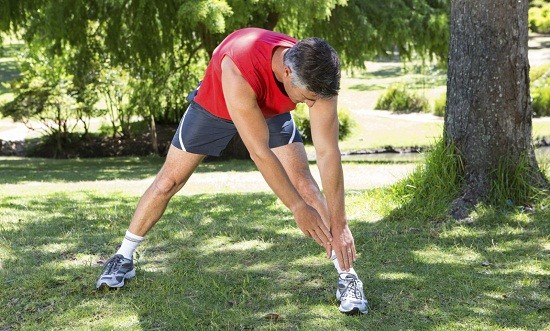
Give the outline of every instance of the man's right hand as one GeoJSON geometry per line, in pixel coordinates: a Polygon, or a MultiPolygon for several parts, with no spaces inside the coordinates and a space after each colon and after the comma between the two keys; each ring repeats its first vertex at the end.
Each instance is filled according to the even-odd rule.
{"type": "Polygon", "coordinates": [[[330,231],[322,220],[318,212],[312,207],[305,203],[292,211],[297,224],[300,229],[306,236],[311,237],[321,246],[327,250],[327,254],[330,254],[332,238],[330,231]]]}

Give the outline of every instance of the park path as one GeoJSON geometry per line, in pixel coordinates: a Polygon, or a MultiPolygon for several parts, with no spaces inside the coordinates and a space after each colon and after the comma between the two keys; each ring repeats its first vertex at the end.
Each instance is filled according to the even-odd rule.
{"type": "MultiPolygon", "coordinates": [[[[136,180],[104,180],[73,182],[26,182],[15,184],[6,184],[0,185],[0,195],[15,192],[20,195],[49,194],[59,192],[66,194],[84,191],[96,191],[102,194],[113,194],[120,193],[131,196],[141,196],[152,182],[154,178],[152,173],[148,178],[136,180]]],[[[258,171],[237,172],[225,171],[221,172],[198,172],[193,174],[186,185],[177,195],[184,195],[236,193],[272,192],[258,171]]],[[[360,190],[377,188],[389,185],[406,176],[415,168],[417,164],[365,164],[343,163],[346,190],[360,190]]],[[[311,170],[318,183],[321,183],[316,165],[311,165],[311,170]]]]}

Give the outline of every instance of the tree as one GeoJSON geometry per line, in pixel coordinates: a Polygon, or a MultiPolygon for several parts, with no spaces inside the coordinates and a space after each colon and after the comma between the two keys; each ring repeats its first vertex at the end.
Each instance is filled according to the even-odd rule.
{"type": "MultiPolygon", "coordinates": [[[[471,208],[491,195],[497,184],[499,173],[508,177],[509,190],[519,189],[522,182],[538,187],[546,187],[547,183],[538,166],[532,143],[532,112],[529,93],[528,32],[528,1],[522,0],[451,0],[451,11],[447,108],[445,116],[444,135],[447,145],[454,146],[462,161],[464,177],[460,196],[453,203],[451,213],[456,218],[466,218],[471,208]],[[523,180],[519,181],[512,176],[520,176],[523,180]]],[[[512,201],[517,205],[523,201],[512,201]]]]}
{"type": "Polygon", "coordinates": [[[364,61],[393,51],[396,47],[404,54],[421,53],[446,58],[448,34],[447,30],[448,0],[331,0],[327,1],[307,0],[105,0],[82,1],[62,0],[53,1],[26,0],[1,0],[3,10],[0,14],[0,31],[23,31],[26,42],[32,42],[38,37],[50,41],[52,51],[63,51],[62,45],[67,43],[77,49],[106,52],[114,65],[123,64],[133,69],[136,76],[148,70],[158,70],[157,63],[162,62],[172,62],[172,70],[187,70],[187,64],[202,62],[203,69],[209,55],[220,41],[230,32],[246,26],[254,26],[277,30],[301,38],[314,35],[326,38],[339,52],[345,65],[363,66],[364,61]]]}
{"type": "Polygon", "coordinates": [[[50,58],[43,53],[39,47],[29,48],[22,64],[29,74],[24,76],[12,84],[12,88],[17,96],[1,108],[3,114],[28,125],[30,128],[43,130],[46,136],[52,139],[54,157],[66,157],[63,146],[69,139],[79,120],[83,121],[83,109],[87,107],[77,99],[78,94],[77,89],[74,85],[70,75],[62,64],[68,60],[68,51],[65,57],[58,57],[50,58]],[[41,127],[36,128],[30,123],[33,119],[41,122],[41,127]],[[80,118],[73,115],[78,113],[80,118]]]}
{"type": "Polygon", "coordinates": [[[379,55],[392,53],[397,47],[404,56],[414,53],[445,58],[446,53],[448,0],[389,0],[385,1],[363,0],[170,0],[98,0],[84,1],[62,0],[51,1],[39,0],[0,0],[0,30],[20,32],[27,43],[41,42],[54,56],[71,49],[76,54],[88,55],[73,57],[65,71],[71,73],[77,87],[88,86],[80,82],[93,82],[97,74],[73,68],[94,68],[93,61],[121,67],[129,72],[133,88],[130,92],[130,106],[143,117],[165,122],[177,122],[185,110],[185,95],[198,83],[211,53],[218,43],[229,33],[241,27],[254,26],[285,32],[299,38],[316,35],[326,39],[340,52],[344,66],[364,67],[364,61],[379,55]]]}

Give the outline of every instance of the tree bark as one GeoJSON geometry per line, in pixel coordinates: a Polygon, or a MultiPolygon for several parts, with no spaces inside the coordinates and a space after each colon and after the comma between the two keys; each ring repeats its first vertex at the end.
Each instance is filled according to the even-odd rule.
{"type": "Polygon", "coordinates": [[[487,197],[492,184],[492,174],[504,160],[513,166],[518,164],[522,158],[527,157],[529,165],[533,172],[533,184],[539,186],[546,181],[544,176],[540,173],[532,144],[532,113],[529,90],[528,35],[528,9],[529,5],[527,0],[451,0],[451,7],[449,62],[447,88],[447,105],[444,128],[446,144],[454,144],[463,161],[465,179],[461,196],[454,201],[451,213],[457,219],[465,218],[473,206],[487,197]]]}
{"type": "Polygon", "coordinates": [[[153,153],[157,154],[158,155],[159,154],[158,141],[156,126],[155,120],[153,114],[151,114],[150,117],[150,131],[151,145],[153,153]]]}

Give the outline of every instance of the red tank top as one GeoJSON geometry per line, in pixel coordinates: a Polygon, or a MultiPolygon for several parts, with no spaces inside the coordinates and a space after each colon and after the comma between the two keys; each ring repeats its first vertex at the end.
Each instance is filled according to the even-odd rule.
{"type": "Polygon", "coordinates": [[[282,92],[277,83],[272,68],[272,55],[275,48],[280,46],[289,48],[296,44],[297,40],[283,34],[257,28],[246,28],[232,32],[214,51],[207,67],[205,75],[194,101],[215,116],[231,120],[223,94],[221,80],[221,62],[224,56],[229,56],[238,68],[245,79],[249,83],[256,95],[258,104],[265,118],[269,118],[279,114],[289,112],[295,108],[295,104],[282,92]]]}

